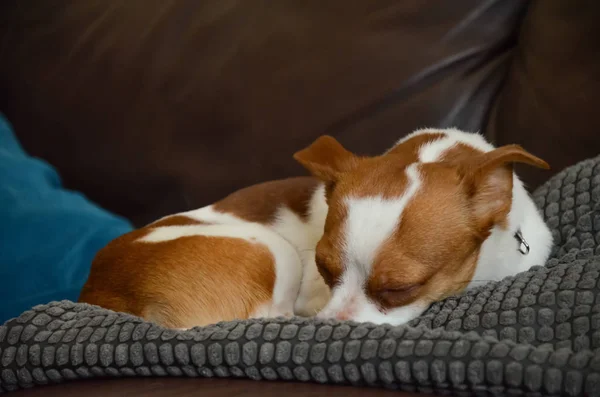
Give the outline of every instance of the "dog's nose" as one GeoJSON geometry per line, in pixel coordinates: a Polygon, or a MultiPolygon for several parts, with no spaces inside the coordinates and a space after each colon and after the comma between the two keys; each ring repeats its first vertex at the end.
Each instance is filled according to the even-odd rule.
{"type": "Polygon", "coordinates": [[[338,312],[335,317],[335,319],[342,321],[351,319],[351,314],[349,311],[345,310],[338,312]]]}

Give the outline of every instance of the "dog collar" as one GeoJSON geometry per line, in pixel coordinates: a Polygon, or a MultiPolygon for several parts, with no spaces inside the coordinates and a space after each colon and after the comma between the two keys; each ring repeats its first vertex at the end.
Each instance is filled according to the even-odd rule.
{"type": "Polygon", "coordinates": [[[519,245],[518,250],[521,254],[526,255],[530,252],[530,247],[529,245],[523,236],[521,231],[519,228],[516,233],[514,235],[515,239],[519,242],[519,245]]]}

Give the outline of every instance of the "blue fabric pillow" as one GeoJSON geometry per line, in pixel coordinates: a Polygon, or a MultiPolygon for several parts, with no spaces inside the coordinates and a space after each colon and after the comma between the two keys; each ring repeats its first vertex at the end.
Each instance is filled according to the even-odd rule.
{"type": "Polygon", "coordinates": [[[76,300],[88,276],[91,263],[96,253],[111,240],[133,229],[129,222],[103,209],[86,199],[82,194],[64,189],[56,170],[47,163],[27,155],[18,142],[6,120],[0,114],[0,324],[7,320],[36,305],[64,299],[76,300]]]}

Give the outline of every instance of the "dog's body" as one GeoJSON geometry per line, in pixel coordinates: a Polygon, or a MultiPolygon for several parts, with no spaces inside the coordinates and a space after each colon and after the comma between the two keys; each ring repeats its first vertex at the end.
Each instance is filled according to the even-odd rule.
{"type": "Polygon", "coordinates": [[[211,206],[167,217],[116,239],[100,252],[95,259],[89,279],[79,299],[118,311],[129,312],[170,327],[184,328],[240,318],[289,316],[294,315],[313,316],[327,303],[330,292],[317,271],[314,260],[314,249],[321,236],[327,209],[324,201],[322,185],[313,177],[300,177],[254,185],[236,192],[211,206]]]}
{"type": "Polygon", "coordinates": [[[521,150],[514,149],[498,152],[478,135],[452,130],[416,131],[400,141],[384,155],[373,158],[354,157],[331,139],[322,139],[294,156],[316,177],[295,178],[256,185],[239,191],[208,207],[170,216],[116,239],[97,255],[79,300],[119,311],[129,312],[170,327],[185,328],[239,318],[302,315],[401,324],[419,315],[434,301],[480,283],[500,279],[546,262],[551,245],[551,235],[521,182],[503,167],[504,162],[521,161],[540,166],[546,164],[521,150]],[[462,165],[471,158],[480,158],[482,169],[493,168],[489,177],[462,165]],[[486,189],[470,187],[469,194],[457,189],[467,181],[482,184],[486,189]],[[510,183],[510,191],[497,189],[492,185],[496,182],[510,183]],[[504,197],[495,201],[489,194],[496,191],[504,197]],[[496,157],[485,160],[484,155],[491,152],[496,157]]]}

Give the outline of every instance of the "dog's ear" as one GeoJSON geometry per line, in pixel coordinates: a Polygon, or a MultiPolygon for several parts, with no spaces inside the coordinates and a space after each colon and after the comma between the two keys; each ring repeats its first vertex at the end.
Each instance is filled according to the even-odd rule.
{"type": "Polygon", "coordinates": [[[348,151],[335,139],[335,138],[325,135],[320,137],[310,145],[304,149],[297,152],[293,155],[294,159],[300,163],[305,168],[314,176],[326,183],[335,183],[342,174],[353,169],[359,163],[359,157],[348,151]]]}
{"type": "Polygon", "coordinates": [[[482,233],[487,234],[493,226],[498,225],[502,226],[506,221],[512,205],[513,175],[513,163],[522,163],[545,169],[550,169],[548,163],[528,152],[518,145],[507,145],[488,152],[473,156],[460,164],[459,168],[465,187],[470,198],[473,215],[482,233]]]}

